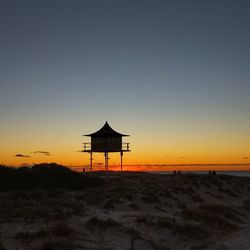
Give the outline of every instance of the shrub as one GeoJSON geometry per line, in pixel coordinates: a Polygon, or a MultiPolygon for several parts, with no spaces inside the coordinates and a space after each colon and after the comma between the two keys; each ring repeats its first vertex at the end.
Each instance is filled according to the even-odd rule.
{"type": "Polygon", "coordinates": [[[135,223],[140,224],[144,224],[149,226],[153,226],[154,224],[154,223],[150,217],[146,215],[138,217],[137,217],[135,221],[135,223]]]}
{"type": "Polygon", "coordinates": [[[158,203],[160,202],[159,198],[156,194],[150,193],[152,194],[147,194],[142,196],[141,199],[143,201],[147,203],[158,203]]]}
{"type": "Polygon", "coordinates": [[[3,246],[1,242],[0,243],[0,250],[6,250],[3,246]]]}
{"type": "Polygon", "coordinates": [[[165,228],[173,229],[174,226],[176,222],[175,223],[175,219],[172,219],[168,217],[163,218],[158,219],[157,223],[158,225],[159,226],[165,228]]]}
{"type": "Polygon", "coordinates": [[[208,230],[205,229],[203,225],[197,224],[192,224],[186,223],[184,224],[177,224],[174,229],[176,233],[181,235],[181,236],[194,238],[199,239],[203,239],[208,237],[209,235],[209,234],[208,230]]]}
{"type": "Polygon", "coordinates": [[[204,202],[204,200],[199,196],[201,195],[196,194],[192,194],[191,197],[194,202],[204,202]]]}
{"type": "Polygon", "coordinates": [[[177,207],[178,205],[178,208],[182,209],[186,209],[187,208],[186,204],[178,203],[177,207]]]}
{"type": "Polygon", "coordinates": [[[138,204],[134,203],[136,202],[131,202],[131,204],[130,202],[128,206],[131,208],[135,210],[138,210],[139,209],[138,204]]]}
{"type": "Polygon", "coordinates": [[[16,234],[16,239],[20,240],[24,242],[33,240],[39,238],[47,237],[49,234],[48,232],[42,229],[36,232],[20,232],[16,234]]]}
{"type": "Polygon", "coordinates": [[[70,250],[74,249],[74,244],[69,241],[60,241],[62,240],[58,241],[51,240],[46,242],[40,247],[40,250],[70,250]]]}
{"type": "Polygon", "coordinates": [[[116,221],[111,218],[106,219],[102,219],[95,216],[93,217],[92,217],[86,222],[86,226],[89,228],[93,228],[106,229],[112,227],[116,227],[121,225],[116,221]]]}
{"type": "Polygon", "coordinates": [[[115,207],[112,199],[110,199],[106,201],[105,202],[103,206],[104,209],[107,210],[113,210],[114,208],[115,207]]]}
{"type": "Polygon", "coordinates": [[[190,209],[186,209],[182,211],[182,215],[184,219],[195,220],[193,221],[201,222],[207,225],[223,231],[224,230],[230,232],[228,231],[233,231],[237,229],[237,225],[234,224],[227,219],[231,218],[229,219],[234,220],[240,221],[239,220],[238,216],[236,216],[235,211],[231,208],[221,204],[203,204],[205,205],[201,205],[197,208],[190,209]]]}
{"type": "Polygon", "coordinates": [[[248,211],[246,212],[250,212],[250,200],[244,200],[243,203],[243,207],[248,211]]]}
{"type": "Polygon", "coordinates": [[[51,228],[50,229],[50,234],[57,237],[67,237],[71,236],[75,234],[75,230],[71,228],[65,223],[64,222],[56,225],[51,228]]]}
{"type": "Polygon", "coordinates": [[[0,191],[21,190],[27,190],[42,189],[49,190],[65,188],[73,190],[81,189],[95,186],[99,186],[104,184],[104,182],[101,178],[95,177],[84,176],[77,172],[71,170],[63,166],[53,163],[43,163],[32,166],[29,170],[21,168],[0,167],[0,191]]]}

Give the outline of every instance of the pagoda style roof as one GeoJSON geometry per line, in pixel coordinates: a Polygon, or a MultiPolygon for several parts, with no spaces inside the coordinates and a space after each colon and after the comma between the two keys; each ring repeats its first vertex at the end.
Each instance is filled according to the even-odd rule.
{"type": "Polygon", "coordinates": [[[95,132],[90,134],[85,135],[85,136],[96,137],[115,137],[130,136],[128,135],[122,134],[118,132],[111,128],[107,121],[106,122],[102,128],[95,132]]]}

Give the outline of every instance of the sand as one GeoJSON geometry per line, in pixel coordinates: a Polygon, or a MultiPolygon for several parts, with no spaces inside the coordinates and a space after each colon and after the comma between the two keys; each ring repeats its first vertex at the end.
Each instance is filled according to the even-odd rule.
{"type": "Polygon", "coordinates": [[[110,176],[109,180],[102,186],[75,191],[63,190],[46,191],[42,190],[4,192],[0,193],[0,250],[9,250],[34,249],[49,250],[60,249],[64,250],[77,249],[103,249],[140,250],[160,249],[171,250],[211,250],[228,249],[250,250],[250,178],[218,175],[199,175],[183,174],[175,176],[139,173],[126,173],[121,176],[110,176]]]}

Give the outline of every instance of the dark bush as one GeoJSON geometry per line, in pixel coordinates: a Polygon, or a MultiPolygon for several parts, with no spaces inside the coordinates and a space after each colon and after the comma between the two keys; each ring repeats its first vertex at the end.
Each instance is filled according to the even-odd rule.
{"type": "Polygon", "coordinates": [[[93,228],[106,229],[112,227],[119,227],[120,225],[119,223],[111,218],[104,219],[96,217],[95,215],[94,217],[92,217],[86,222],[86,226],[89,228],[93,228]]]}
{"type": "Polygon", "coordinates": [[[74,190],[90,187],[103,185],[104,181],[98,177],[84,176],[77,172],[73,171],[66,167],[59,165],[55,163],[43,163],[41,164],[35,165],[29,168],[25,167],[21,168],[13,168],[4,166],[0,166],[0,191],[21,190],[26,190],[43,189],[47,190],[56,189],[60,189],[64,188],[74,190]]]}

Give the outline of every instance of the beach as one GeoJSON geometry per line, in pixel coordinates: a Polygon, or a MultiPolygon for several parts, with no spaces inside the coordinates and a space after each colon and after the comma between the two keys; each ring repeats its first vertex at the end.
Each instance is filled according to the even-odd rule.
{"type": "Polygon", "coordinates": [[[249,218],[250,210],[250,178],[226,175],[190,174],[170,175],[126,172],[121,175],[117,173],[110,173],[108,179],[104,176],[100,177],[104,182],[100,185],[88,187],[78,190],[64,188],[49,190],[40,189],[21,191],[1,191],[0,196],[0,250],[39,249],[43,250],[60,249],[66,250],[75,249],[96,249],[147,250],[154,249],[177,250],[192,249],[217,250],[222,249],[226,250],[237,249],[245,250],[250,249],[250,242],[249,238],[250,230],[249,218]]]}

